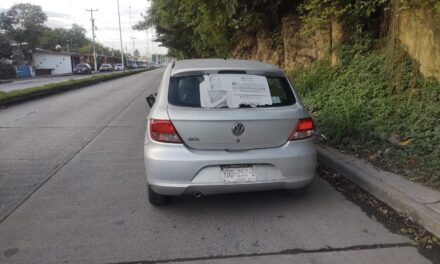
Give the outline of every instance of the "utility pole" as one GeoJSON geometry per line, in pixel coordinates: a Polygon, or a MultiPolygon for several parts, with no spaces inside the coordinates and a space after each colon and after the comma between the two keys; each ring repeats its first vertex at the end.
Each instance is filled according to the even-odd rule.
{"type": "Polygon", "coordinates": [[[99,10],[97,9],[86,9],[86,11],[91,13],[92,31],[93,48],[94,64],[94,69],[96,73],[97,71],[97,57],[96,53],[95,36],[95,32],[94,34],[95,27],[93,15],[93,12],[97,12],[99,10]]]}
{"type": "Polygon", "coordinates": [[[148,28],[146,31],[146,56],[148,63],[150,63],[149,58],[149,47],[148,32],[148,28]]]}
{"type": "Polygon", "coordinates": [[[121,62],[123,66],[123,70],[125,73],[125,70],[124,55],[123,48],[122,35],[121,26],[120,13],[119,4],[119,0],[117,0],[118,17],[119,23],[120,42],[121,58],[121,62]]]}
{"type": "Polygon", "coordinates": [[[127,67],[129,63],[129,61],[130,53],[129,55],[127,45],[125,46],[126,54],[128,54],[128,57],[126,58],[127,62],[127,67]]]}
{"type": "Polygon", "coordinates": [[[154,39],[153,43],[153,47],[155,54],[155,61],[157,65],[158,62],[158,55],[157,44],[156,39],[157,41],[157,34],[155,34],[153,35],[154,39]]]}
{"type": "Polygon", "coordinates": [[[134,57],[135,47],[135,40],[136,38],[135,37],[131,37],[132,41],[133,55],[134,57]]]}
{"type": "MultiPolygon", "coordinates": [[[[150,59],[150,55],[149,57],[150,51],[152,54],[152,51],[150,49],[150,44],[149,31],[149,27],[147,27],[146,30],[146,38],[147,46],[146,44],[147,52],[147,56],[148,64],[151,65],[152,63],[152,55],[151,57],[151,61],[150,59]]],[[[147,6],[146,10],[149,10],[151,8],[151,4],[150,0],[147,0],[147,6]]]]}

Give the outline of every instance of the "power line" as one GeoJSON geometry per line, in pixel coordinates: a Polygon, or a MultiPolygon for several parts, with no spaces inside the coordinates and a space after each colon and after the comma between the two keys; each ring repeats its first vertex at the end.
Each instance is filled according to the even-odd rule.
{"type": "Polygon", "coordinates": [[[92,28],[92,33],[93,47],[94,65],[95,73],[97,70],[97,63],[95,39],[95,21],[93,16],[93,12],[97,12],[99,10],[97,9],[86,9],[87,12],[90,12],[91,16],[92,28]]]}

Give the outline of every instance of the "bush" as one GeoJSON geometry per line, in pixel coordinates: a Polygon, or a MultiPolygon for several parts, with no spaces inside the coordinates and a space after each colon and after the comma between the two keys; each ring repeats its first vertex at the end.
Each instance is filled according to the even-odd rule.
{"type": "Polygon", "coordinates": [[[438,188],[440,184],[440,105],[440,83],[436,80],[423,78],[419,73],[415,74],[409,59],[402,60],[402,67],[397,67],[400,81],[396,82],[396,78],[389,70],[386,56],[382,53],[373,51],[368,54],[352,56],[353,60],[344,60],[344,64],[334,68],[323,62],[316,63],[310,70],[290,74],[290,76],[304,102],[316,119],[319,129],[326,137],[325,143],[361,154],[385,168],[424,182],[438,188]]]}
{"type": "Polygon", "coordinates": [[[12,79],[16,77],[16,71],[13,65],[9,64],[3,63],[0,62],[0,80],[8,79],[12,79]]]}

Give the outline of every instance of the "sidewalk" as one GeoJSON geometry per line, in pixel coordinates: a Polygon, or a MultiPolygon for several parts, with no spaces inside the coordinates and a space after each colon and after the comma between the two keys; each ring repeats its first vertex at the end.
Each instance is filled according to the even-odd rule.
{"type": "Polygon", "coordinates": [[[440,192],[425,187],[410,181],[399,175],[381,170],[375,167],[366,161],[358,159],[350,155],[344,154],[330,147],[319,145],[317,147],[319,159],[335,170],[349,179],[363,189],[367,191],[380,200],[384,202],[397,211],[403,214],[421,225],[426,229],[438,237],[440,237],[440,192]]]}

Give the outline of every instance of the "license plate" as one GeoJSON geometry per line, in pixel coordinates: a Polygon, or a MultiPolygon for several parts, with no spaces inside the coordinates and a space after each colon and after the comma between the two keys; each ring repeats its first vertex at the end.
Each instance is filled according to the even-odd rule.
{"type": "Polygon", "coordinates": [[[256,181],[256,177],[254,167],[251,165],[235,165],[233,166],[221,166],[221,170],[223,175],[224,182],[227,183],[233,183],[250,182],[254,182],[256,181]]]}

